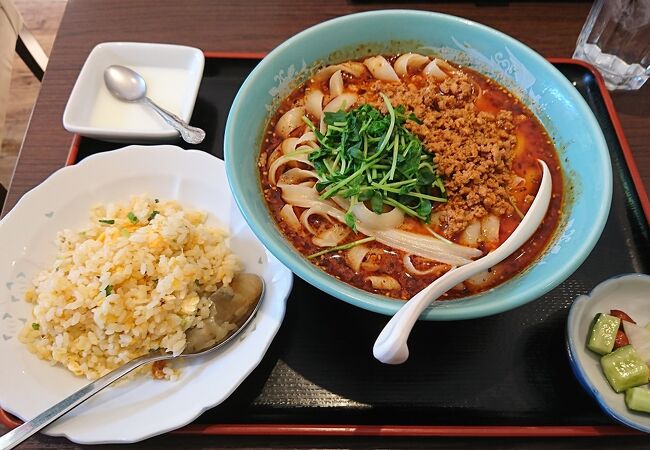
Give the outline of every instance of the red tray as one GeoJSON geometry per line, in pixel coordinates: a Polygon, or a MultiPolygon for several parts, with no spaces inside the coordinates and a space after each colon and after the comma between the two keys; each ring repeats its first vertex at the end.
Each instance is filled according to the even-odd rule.
{"type": "MultiPolygon", "coordinates": [[[[187,435],[247,435],[251,436],[268,435],[320,436],[410,436],[417,437],[440,436],[455,437],[459,436],[478,437],[570,437],[638,435],[643,433],[618,425],[606,424],[553,425],[507,424],[489,423],[485,425],[477,424],[458,424],[444,425],[392,423],[388,419],[380,423],[339,423],[335,420],[312,421],[308,424],[290,421],[269,423],[234,419],[234,423],[214,423],[209,417],[207,422],[199,420],[171,433],[187,435]]],[[[581,79],[575,84],[589,103],[599,119],[608,119],[611,123],[610,138],[618,143],[618,148],[609,150],[619,152],[628,171],[625,175],[636,190],[637,198],[635,205],[641,207],[646,223],[650,223],[650,203],[610,96],[599,73],[587,64],[573,59],[549,58],[550,62],[560,68],[570,80],[581,73],[589,74],[589,80],[581,79]]],[[[109,150],[117,146],[75,136],[66,164],[73,164],[88,155],[91,147],[94,151],[109,150]]],[[[265,55],[255,53],[243,54],[205,52],[207,60],[258,60],[265,55]]],[[[0,408],[0,422],[10,428],[18,426],[21,422],[0,408]]],[[[221,136],[215,136],[209,146],[221,148],[221,136]]],[[[221,122],[225,121],[225,114],[219,111],[221,122]]],[[[192,117],[193,124],[201,118],[192,117]]],[[[223,131],[223,123],[218,127],[223,131]]],[[[562,346],[557,351],[564,351],[562,346]]]]}

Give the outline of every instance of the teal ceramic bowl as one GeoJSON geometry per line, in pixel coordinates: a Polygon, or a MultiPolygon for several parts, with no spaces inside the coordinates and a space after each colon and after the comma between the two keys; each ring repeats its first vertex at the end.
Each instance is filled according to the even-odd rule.
{"type": "Polygon", "coordinates": [[[297,275],[322,291],[361,308],[389,315],[394,314],[404,302],[363,291],[341,282],[310,263],[296,251],[280,232],[269,212],[262,196],[256,160],[259,155],[262,136],[277,103],[314,72],[315,66],[374,54],[410,51],[437,55],[470,67],[496,80],[516,94],[533,111],[552,137],[559,152],[565,179],[564,191],[572,196],[564,204],[561,223],[548,248],[529,268],[504,284],[480,294],[452,301],[425,311],[421,318],[427,320],[457,320],[483,317],[512,309],[538,298],[558,285],[574,272],[590,253],[600,236],[609,212],[612,188],[611,164],[606,143],[594,116],[578,92],[559,71],[538,54],[509,36],[477,23],[460,18],[436,13],[402,10],[385,10],[345,16],[314,26],[288,39],[265,57],[244,82],[232,105],[225,132],[225,160],[228,179],[235,199],[250,227],[273,254],[297,275]]]}

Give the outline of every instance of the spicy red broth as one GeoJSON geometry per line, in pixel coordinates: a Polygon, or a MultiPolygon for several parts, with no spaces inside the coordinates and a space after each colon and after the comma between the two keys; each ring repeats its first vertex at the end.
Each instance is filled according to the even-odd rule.
{"type": "Polygon", "coordinates": [[[546,130],[518,98],[494,81],[470,69],[422,55],[407,54],[396,56],[381,56],[325,67],[287,97],[272,117],[261,150],[259,165],[264,196],[277,225],[296,250],[329,274],[356,287],[395,298],[407,299],[455,266],[470,262],[502,244],[521,221],[536,194],[542,174],[538,159],[546,162],[552,174],[553,192],[548,214],[532,238],[505,261],[449,291],[443,298],[456,298],[470,295],[500,284],[528,266],[544,249],[558,225],[563,197],[563,182],[557,153],[546,130]]]}

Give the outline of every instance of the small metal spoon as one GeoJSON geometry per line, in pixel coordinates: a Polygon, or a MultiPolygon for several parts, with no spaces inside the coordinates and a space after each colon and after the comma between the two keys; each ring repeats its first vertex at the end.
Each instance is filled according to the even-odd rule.
{"type": "Polygon", "coordinates": [[[129,102],[141,102],[149,106],[155,111],[170,125],[179,132],[183,140],[191,144],[197,144],[203,141],[205,137],[205,133],[202,129],[191,126],[176,115],[162,108],[156,104],[146,96],[147,87],[144,78],[138,73],[127,67],[119,65],[111,65],[104,70],[104,81],[109,91],[116,97],[121,100],[129,102]]]}
{"type": "Polygon", "coordinates": [[[484,256],[470,263],[451,270],[436,280],[413,297],[391,318],[377,338],[373,347],[373,355],[380,361],[387,364],[400,364],[406,361],[409,355],[407,340],[414,325],[423,311],[436,299],[456,285],[472,276],[489,268],[502,261],[520,247],[533,235],[545,216],[550,201],[552,188],[550,171],[544,161],[538,159],[543,171],[543,176],[535,199],[521,222],[516,229],[500,247],[484,256]]]}
{"type": "MultiPolygon", "coordinates": [[[[215,342],[210,342],[208,347],[197,348],[197,342],[188,342],[188,346],[192,349],[186,353],[175,356],[162,350],[154,351],[133,360],[92,382],[27,422],[0,437],[0,450],[10,450],[43,428],[82,403],[120,378],[146,363],[165,360],[178,359],[208,354],[222,347],[236,337],[251,322],[261,305],[264,294],[264,282],[262,278],[253,274],[241,274],[237,277],[246,277],[239,280],[245,291],[242,295],[257,295],[251,303],[247,304],[247,299],[239,298],[240,308],[232,309],[227,313],[237,326],[230,334],[215,342]]],[[[212,303],[225,302],[238,302],[237,293],[219,295],[219,291],[211,297],[212,303]]],[[[234,278],[233,283],[238,279],[234,278]]]]}

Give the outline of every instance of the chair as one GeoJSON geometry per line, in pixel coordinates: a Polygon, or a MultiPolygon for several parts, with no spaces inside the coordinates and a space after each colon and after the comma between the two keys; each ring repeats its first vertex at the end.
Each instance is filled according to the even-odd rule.
{"type": "MultiPolygon", "coordinates": [[[[4,127],[10,87],[14,54],[18,54],[38,80],[41,81],[48,61],[47,56],[32,34],[25,27],[21,15],[11,0],[0,0],[0,147],[4,133],[4,127]]],[[[6,193],[5,187],[0,184],[0,206],[4,204],[6,193]]]]}

